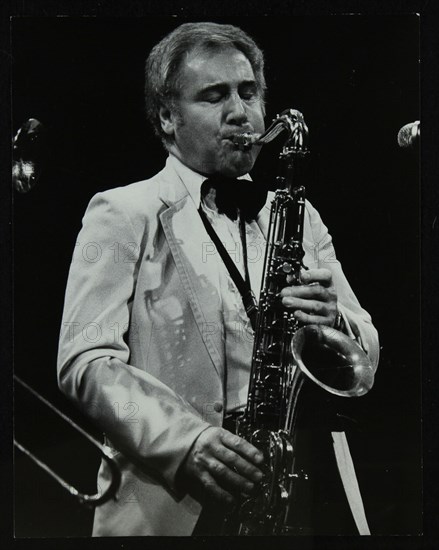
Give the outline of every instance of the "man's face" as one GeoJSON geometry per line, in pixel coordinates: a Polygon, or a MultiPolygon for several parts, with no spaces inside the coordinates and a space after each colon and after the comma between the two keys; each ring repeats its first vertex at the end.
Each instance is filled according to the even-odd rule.
{"type": "Polygon", "coordinates": [[[254,74],[250,62],[242,52],[230,47],[211,52],[207,51],[190,52],[183,64],[181,74],[181,93],[177,101],[178,113],[168,112],[161,116],[163,130],[175,139],[168,149],[186,165],[197,172],[207,175],[220,174],[231,177],[236,177],[244,174],[252,168],[261,147],[253,147],[249,150],[241,151],[234,146],[231,140],[233,134],[245,132],[263,132],[264,128],[262,99],[258,93],[254,74]]]}

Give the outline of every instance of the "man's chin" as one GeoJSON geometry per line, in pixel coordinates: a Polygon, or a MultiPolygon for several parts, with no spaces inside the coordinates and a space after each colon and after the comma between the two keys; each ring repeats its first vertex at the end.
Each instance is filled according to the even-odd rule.
{"type": "Polygon", "coordinates": [[[224,176],[229,177],[239,177],[249,172],[253,168],[256,158],[256,157],[252,151],[236,151],[231,155],[227,155],[227,156],[221,166],[221,172],[224,176]]]}

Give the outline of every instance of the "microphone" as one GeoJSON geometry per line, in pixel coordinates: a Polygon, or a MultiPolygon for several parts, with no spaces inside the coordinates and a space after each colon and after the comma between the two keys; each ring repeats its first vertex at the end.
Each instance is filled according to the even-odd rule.
{"type": "Polygon", "coordinates": [[[405,125],[399,130],[397,138],[398,145],[403,148],[407,148],[411,147],[418,142],[420,135],[420,120],[405,125]]]}
{"type": "Polygon", "coordinates": [[[42,123],[36,119],[30,118],[19,129],[13,140],[13,146],[12,150],[13,154],[12,179],[15,190],[21,193],[27,193],[34,187],[37,182],[42,171],[43,162],[47,156],[48,151],[46,130],[42,123]]]}

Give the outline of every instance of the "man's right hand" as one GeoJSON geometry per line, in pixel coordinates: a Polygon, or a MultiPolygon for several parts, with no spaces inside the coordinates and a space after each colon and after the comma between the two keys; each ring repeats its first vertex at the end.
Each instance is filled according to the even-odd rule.
{"type": "Polygon", "coordinates": [[[181,467],[180,473],[185,477],[186,483],[191,480],[196,480],[201,483],[205,491],[211,496],[225,503],[233,504],[236,494],[248,495],[262,479],[263,473],[260,468],[263,463],[263,456],[262,452],[245,440],[222,428],[214,427],[209,427],[198,436],[181,467]]]}

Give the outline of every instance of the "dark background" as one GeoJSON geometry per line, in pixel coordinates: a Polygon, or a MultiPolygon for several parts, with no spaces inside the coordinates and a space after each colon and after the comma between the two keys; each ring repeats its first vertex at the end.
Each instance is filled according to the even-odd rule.
{"type": "MultiPolygon", "coordinates": [[[[302,110],[310,130],[314,177],[307,187],[307,196],[318,209],[333,236],[337,254],[361,304],[371,313],[381,339],[381,361],[372,392],[348,406],[360,426],[350,441],[372,534],[411,535],[422,533],[420,319],[420,190],[417,152],[399,149],[396,138],[400,127],[419,118],[419,18],[415,16],[339,16],[221,18],[216,21],[234,23],[246,30],[265,51],[268,86],[267,121],[287,106],[302,110]]],[[[59,394],[56,384],[56,353],[68,267],[85,208],[95,192],[153,176],[162,166],[166,155],[145,120],[143,109],[143,67],[145,55],[158,40],[184,20],[157,16],[142,19],[46,18],[17,18],[12,21],[12,70],[13,132],[29,117],[38,118],[47,128],[52,149],[41,180],[28,195],[14,195],[14,371],[76,419],[80,418],[73,407],[59,394]]],[[[18,537],[88,536],[91,532],[92,513],[83,509],[31,463],[17,453],[15,465],[15,532],[18,537]]],[[[15,427],[17,439],[29,445],[82,488],[94,492],[98,458],[89,445],[37,405],[18,387],[15,393],[15,427]]],[[[276,147],[268,146],[261,153],[254,176],[271,180],[276,171],[276,147]]]]}

